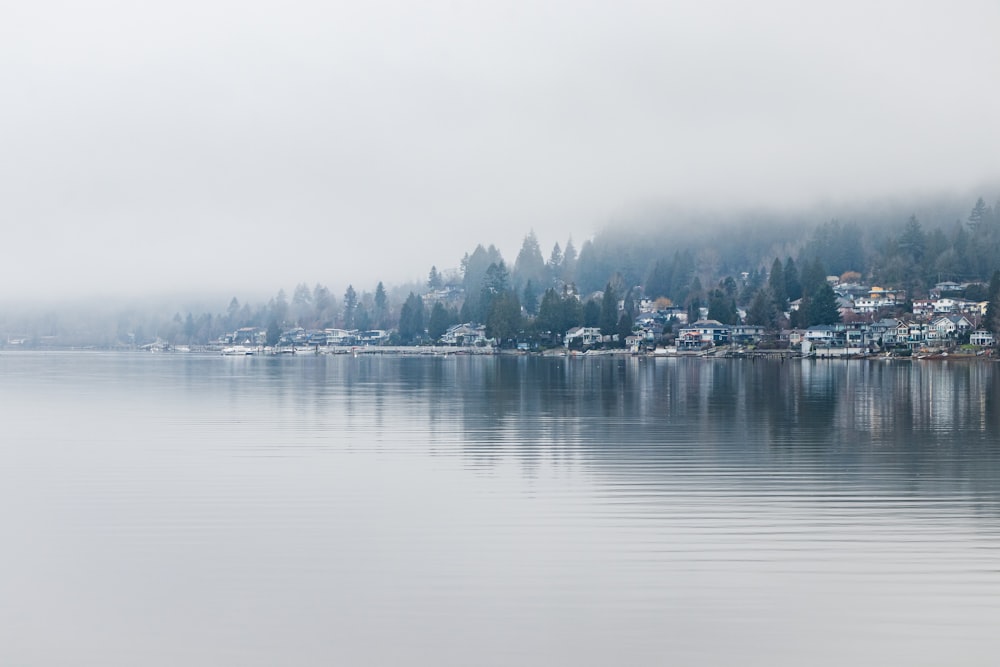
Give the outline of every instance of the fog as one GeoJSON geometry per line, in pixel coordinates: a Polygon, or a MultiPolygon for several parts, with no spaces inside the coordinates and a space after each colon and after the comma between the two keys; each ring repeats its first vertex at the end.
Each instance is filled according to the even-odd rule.
{"type": "Polygon", "coordinates": [[[710,3],[268,3],[252,2],[15,3],[5,7],[0,25],[0,134],[0,220],[0,296],[4,299],[179,293],[262,295],[303,282],[363,286],[420,279],[432,264],[451,268],[478,243],[494,243],[511,259],[529,229],[547,246],[665,207],[788,207],[970,189],[1000,179],[1000,39],[1000,5],[992,1],[952,3],[710,3]]]}

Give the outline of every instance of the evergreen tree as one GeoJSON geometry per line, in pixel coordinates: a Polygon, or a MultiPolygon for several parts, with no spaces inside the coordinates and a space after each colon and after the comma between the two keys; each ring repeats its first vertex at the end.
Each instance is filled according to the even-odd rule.
{"type": "Polygon", "coordinates": [[[556,242],[553,247],[547,265],[549,276],[551,281],[561,280],[563,271],[563,254],[558,242],[556,242]]]}
{"type": "Polygon", "coordinates": [[[301,283],[296,286],[294,293],[292,302],[294,305],[311,304],[312,298],[310,289],[305,283],[301,283]]]}
{"type": "Polygon", "coordinates": [[[423,336],[424,330],[424,308],[422,298],[411,291],[400,312],[399,333],[401,341],[405,344],[411,343],[415,340],[423,336]]]}
{"type": "Polygon", "coordinates": [[[782,313],[788,310],[788,303],[787,288],[782,264],[780,260],[776,258],[772,264],[771,271],[768,280],[768,288],[776,308],[778,312],[782,313]]]}
{"type": "Polygon", "coordinates": [[[817,292],[822,286],[827,284],[826,279],[826,270],[821,261],[818,257],[809,262],[805,263],[801,276],[801,284],[803,296],[808,297],[817,292]]]}
{"type": "Polygon", "coordinates": [[[774,303],[774,299],[768,288],[762,288],[756,292],[747,310],[746,319],[747,324],[764,327],[771,330],[776,329],[777,315],[777,311],[774,303]]]}
{"type": "Polygon", "coordinates": [[[537,295],[534,283],[530,279],[525,285],[522,295],[522,303],[525,311],[528,315],[532,316],[536,315],[538,303],[537,295]]]}
{"type": "Polygon", "coordinates": [[[796,265],[792,257],[787,257],[783,272],[786,286],[785,291],[786,296],[789,301],[796,301],[802,297],[802,287],[799,278],[799,273],[796,265]]]}
{"type": "Polygon", "coordinates": [[[750,302],[756,294],[765,284],[765,279],[762,271],[758,271],[758,268],[752,268],[744,282],[738,298],[739,302],[745,304],[750,302]]]}
{"type": "Polygon", "coordinates": [[[273,317],[280,325],[286,321],[289,306],[286,295],[283,289],[279,289],[272,308],[272,313],[273,317]]]}
{"type": "Polygon", "coordinates": [[[671,289],[672,279],[671,263],[663,258],[659,258],[655,263],[644,281],[644,289],[647,296],[654,299],[659,297],[670,296],[669,290],[671,289]]]}
{"type": "Polygon", "coordinates": [[[809,309],[807,314],[808,320],[808,326],[819,325],[827,325],[841,322],[841,317],[836,296],[832,288],[828,283],[824,282],[822,286],[810,297],[809,309]]]}
{"type": "Polygon", "coordinates": [[[714,289],[709,294],[708,306],[709,310],[707,318],[716,320],[724,324],[734,324],[738,323],[738,314],[734,299],[726,294],[722,289],[714,289]]]}
{"type": "Polygon", "coordinates": [[[539,331],[561,335],[565,333],[563,327],[563,306],[561,298],[554,288],[548,288],[544,294],[538,309],[538,313],[536,319],[536,326],[539,331]]]}
{"type": "Polygon", "coordinates": [[[669,271],[670,280],[666,293],[660,296],[668,296],[676,303],[685,303],[692,297],[701,298],[701,283],[694,274],[695,266],[694,258],[690,251],[686,250],[676,253],[669,271]]]}
{"type": "Polygon", "coordinates": [[[617,298],[616,300],[610,281],[606,286],[600,306],[600,327],[602,335],[608,336],[614,334],[618,319],[617,298]]]}
{"type": "Polygon", "coordinates": [[[438,271],[433,264],[428,275],[427,285],[429,289],[434,290],[440,289],[442,286],[442,279],[438,271]]]}
{"type": "Polygon", "coordinates": [[[702,302],[698,296],[690,299],[687,309],[687,314],[688,322],[691,323],[698,321],[701,317],[702,302]]]}
{"type": "Polygon", "coordinates": [[[573,243],[572,238],[569,238],[564,249],[562,267],[563,267],[562,276],[563,281],[568,283],[576,281],[576,275],[578,256],[577,252],[573,243]]]}
{"type": "Polygon", "coordinates": [[[277,344],[280,338],[281,330],[277,320],[271,318],[266,331],[266,344],[269,346],[273,346],[277,344]]]}
{"type": "Polygon", "coordinates": [[[988,220],[991,212],[982,197],[979,197],[970,213],[968,220],[968,226],[974,233],[980,230],[988,220]]]}
{"type": "Polygon", "coordinates": [[[996,335],[1000,335],[1000,270],[995,270],[992,275],[989,283],[988,294],[988,304],[986,312],[984,326],[996,335]]]}
{"type": "Polygon", "coordinates": [[[738,293],[738,287],[735,280],[732,276],[728,276],[720,282],[720,287],[729,298],[735,299],[738,293]]]}
{"type": "Polygon", "coordinates": [[[617,323],[615,332],[618,337],[618,347],[626,347],[626,338],[632,335],[633,329],[633,320],[629,318],[627,314],[621,314],[617,323]]]}
{"type": "Polygon", "coordinates": [[[524,238],[521,249],[515,261],[513,274],[515,287],[521,289],[526,282],[533,281],[536,285],[544,283],[546,276],[546,268],[536,236],[533,231],[524,238]]]}
{"type": "Polygon", "coordinates": [[[355,324],[355,313],[358,303],[357,295],[352,285],[348,285],[344,295],[344,325],[345,329],[353,329],[355,324]]]}
{"type": "Polygon", "coordinates": [[[377,285],[374,297],[374,318],[377,325],[380,329],[387,329],[388,306],[387,295],[383,284],[380,280],[377,285]]]}
{"type": "Polygon", "coordinates": [[[584,304],[582,310],[582,325],[586,327],[598,327],[601,323],[601,305],[596,301],[591,299],[584,304]]]}
{"type": "Polygon", "coordinates": [[[240,327],[239,316],[240,305],[238,299],[234,296],[230,302],[227,311],[227,329],[235,329],[240,327]]]}
{"type": "Polygon", "coordinates": [[[486,332],[487,336],[495,339],[500,347],[506,347],[511,343],[516,342],[516,338],[522,327],[521,306],[514,290],[507,289],[494,296],[490,304],[490,311],[486,319],[486,332]]]}
{"type": "Polygon", "coordinates": [[[431,310],[427,328],[429,338],[433,341],[438,341],[444,334],[451,324],[448,311],[442,303],[439,301],[434,304],[431,310]]]}
{"type": "Polygon", "coordinates": [[[372,322],[369,310],[364,303],[359,303],[355,310],[354,321],[354,328],[362,331],[366,331],[372,329],[372,322]]]}
{"type": "Polygon", "coordinates": [[[491,263],[483,278],[479,293],[477,308],[474,318],[477,321],[485,323],[491,311],[493,300],[509,288],[509,275],[504,263],[501,259],[498,263],[491,263]]]}
{"type": "Polygon", "coordinates": [[[901,253],[909,260],[917,265],[924,257],[926,242],[926,237],[918,220],[915,215],[911,215],[906,224],[904,231],[900,237],[897,245],[901,253]]]}
{"type": "Polygon", "coordinates": [[[471,255],[467,255],[462,259],[463,285],[465,300],[463,307],[463,318],[467,321],[474,321],[483,322],[488,311],[488,304],[481,304],[482,289],[487,278],[487,274],[491,266],[498,265],[504,262],[498,250],[492,244],[488,249],[479,244],[471,255]]]}

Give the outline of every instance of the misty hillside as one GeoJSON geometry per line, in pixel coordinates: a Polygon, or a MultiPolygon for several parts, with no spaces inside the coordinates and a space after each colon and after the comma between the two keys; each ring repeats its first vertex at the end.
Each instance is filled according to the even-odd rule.
{"type": "Polygon", "coordinates": [[[401,330],[405,341],[416,341],[460,320],[489,323],[498,302],[506,309],[505,326],[518,330],[535,325],[544,302],[579,296],[579,312],[558,320],[557,326],[594,320],[598,308],[590,296],[610,288],[616,298],[666,298],[678,306],[705,305],[725,291],[730,313],[748,307],[775,267],[816,275],[858,274],[859,280],[905,291],[909,299],[922,297],[938,281],[986,282],[1000,265],[1000,203],[937,198],[910,203],[896,202],[860,207],[819,208],[795,213],[760,211],[718,214],[677,211],[637,217],[635,221],[610,225],[577,247],[571,239],[546,248],[529,232],[516,256],[508,259],[493,245],[480,245],[465,255],[456,270],[430,269],[426,284],[363,287],[347,286],[342,294],[322,284],[300,284],[288,295],[282,289],[265,303],[244,302],[238,294],[214,308],[170,308],[141,301],[116,306],[113,302],[25,308],[6,307],[0,313],[0,331],[4,342],[38,346],[131,346],[159,340],[174,344],[207,344],[229,331],[251,326],[274,333],[291,327],[401,330]]]}

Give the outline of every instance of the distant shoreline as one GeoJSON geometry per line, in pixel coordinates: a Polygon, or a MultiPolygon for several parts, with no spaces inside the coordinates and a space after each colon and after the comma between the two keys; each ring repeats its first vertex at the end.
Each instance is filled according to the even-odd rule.
{"type": "Polygon", "coordinates": [[[249,348],[232,353],[216,346],[186,346],[179,349],[104,348],[95,346],[83,347],[64,347],[31,348],[9,347],[0,349],[0,353],[68,353],[77,352],[145,354],[173,356],[197,355],[202,356],[254,357],[391,356],[409,357],[490,356],[567,358],[578,359],[609,357],[660,358],[692,358],[755,361],[759,360],[876,361],[931,361],[992,362],[998,359],[990,352],[969,354],[953,353],[921,353],[910,355],[878,354],[831,354],[813,353],[804,355],[797,351],[783,350],[750,350],[715,348],[703,351],[675,351],[662,349],[637,352],[625,349],[566,350],[557,348],[546,350],[520,350],[468,347],[434,346],[391,346],[337,347],[287,350],[268,348],[249,348]]]}

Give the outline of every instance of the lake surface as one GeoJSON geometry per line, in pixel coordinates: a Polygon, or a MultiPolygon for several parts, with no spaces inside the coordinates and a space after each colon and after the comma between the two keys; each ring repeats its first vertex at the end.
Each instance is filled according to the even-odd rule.
{"type": "Polygon", "coordinates": [[[0,665],[242,665],[994,665],[1000,645],[1000,368],[990,363],[451,357],[247,357],[97,353],[1,353],[0,358],[0,665]]]}

